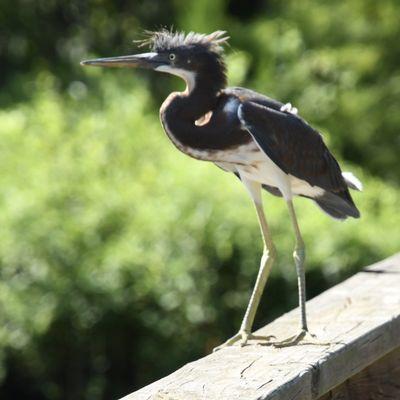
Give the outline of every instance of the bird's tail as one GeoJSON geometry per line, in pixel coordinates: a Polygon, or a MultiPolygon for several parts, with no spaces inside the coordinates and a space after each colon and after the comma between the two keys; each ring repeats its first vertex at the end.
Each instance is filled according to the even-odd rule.
{"type": "Polygon", "coordinates": [[[340,192],[331,192],[325,191],[323,195],[314,198],[314,200],[319,207],[325,212],[332,217],[338,219],[343,220],[349,217],[358,218],[360,217],[360,213],[355,204],[350,194],[348,188],[340,192]]]}
{"type": "MultiPolygon", "coordinates": [[[[347,188],[346,190],[339,192],[326,192],[321,196],[314,199],[317,205],[330,216],[334,218],[343,220],[349,217],[358,218],[360,217],[360,213],[355,204],[347,188]]],[[[342,172],[342,176],[348,188],[359,191],[362,191],[363,187],[359,179],[350,172],[342,172]]]]}
{"type": "Polygon", "coordinates": [[[330,192],[326,192],[325,194],[314,199],[314,200],[319,207],[330,216],[336,219],[344,220],[349,217],[358,218],[360,217],[360,213],[353,201],[349,202],[345,200],[340,196],[337,195],[330,192]]]}

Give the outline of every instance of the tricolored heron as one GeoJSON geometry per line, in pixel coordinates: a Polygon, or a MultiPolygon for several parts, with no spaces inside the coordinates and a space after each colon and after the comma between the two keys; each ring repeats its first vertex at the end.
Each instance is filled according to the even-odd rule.
{"type": "Polygon", "coordinates": [[[227,88],[226,70],[222,46],[229,39],[222,30],[206,35],[191,32],[187,34],[162,30],[150,34],[140,45],[150,45],[151,52],[140,54],[83,61],[82,65],[109,67],[141,67],[180,76],[186,83],[186,91],[171,93],[161,106],[160,112],[161,122],[168,137],[179,150],[196,159],[210,161],[226,171],[235,174],[245,186],[254,203],[260,225],[264,248],[259,271],[253,291],[238,333],[226,341],[222,346],[230,345],[239,341],[243,346],[250,339],[255,337],[251,332],[257,308],[274,260],[276,253],[262,205],[261,188],[283,198],[287,205],[295,236],[294,260],[298,279],[301,320],[301,332],[292,339],[298,341],[307,335],[305,272],[305,248],[292,202],[293,196],[302,196],[312,200],[331,217],[343,220],[348,217],[359,218],[360,214],[351,197],[348,188],[361,190],[362,185],[352,173],[342,173],[338,163],[325,145],[321,135],[299,116],[296,109],[289,104],[285,104],[248,89],[237,87],[227,88]]]}

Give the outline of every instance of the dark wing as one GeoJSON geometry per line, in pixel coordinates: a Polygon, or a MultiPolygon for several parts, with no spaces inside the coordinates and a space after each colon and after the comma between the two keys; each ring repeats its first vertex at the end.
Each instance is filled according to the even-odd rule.
{"type": "Polygon", "coordinates": [[[231,87],[224,90],[225,94],[236,96],[242,103],[248,101],[262,105],[279,111],[284,104],[279,101],[254,91],[250,89],[239,87],[231,87]]]}
{"type": "Polygon", "coordinates": [[[324,143],[321,135],[298,116],[284,112],[250,101],[245,101],[239,107],[238,114],[242,124],[249,132],[260,147],[276,165],[286,173],[306,181],[313,186],[317,186],[327,191],[336,192],[347,191],[347,186],[342,176],[339,165],[324,143]]]}

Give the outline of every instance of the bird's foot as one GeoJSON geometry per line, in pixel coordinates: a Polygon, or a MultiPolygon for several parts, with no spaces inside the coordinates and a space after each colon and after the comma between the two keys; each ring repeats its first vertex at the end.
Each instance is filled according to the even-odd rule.
{"type": "Polygon", "coordinates": [[[254,340],[258,342],[255,344],[260,344],[260,342],[268,342],[273,338],[277,338],[273,335],[269,336],[255,335],[252,333],[242,330],[230,338],[225,342],[219,346],[218,346],[213,349],[213,353],[221,349],[226,347],[235,345],[238,341],[239,342],[239,346],[242,347],[246,345],[250,340],[254,340]]]}
{"type": "Polygon", "coordinates": [[[288,347],[298,345],[314,345],[325,346],[329,346],[333,343],[319,341],[316,336],[305,329],[302,329],[299,333],[279,342],[272,343],[274,347],[279,348],[288,347]]]}

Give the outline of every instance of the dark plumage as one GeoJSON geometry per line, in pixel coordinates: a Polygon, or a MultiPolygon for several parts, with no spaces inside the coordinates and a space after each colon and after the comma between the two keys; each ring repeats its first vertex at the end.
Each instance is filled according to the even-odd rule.
{"type": "Polygon", "coordinates": [[[326,212],[334,218],[343,219],[350,216],[358,219],[360,215],[352,199],[338,163],[324,143],[321,135],[297,115],[280,111],[253,101],[246,101],[241,106],[239,112],[240,119],[260,146],[277,166],[283,171],[307,182],[312,186],[316,186],[326,191],[323,195],[315,197],[317,204],[326,212]],[[329,208],[327,202],[329,197],[329,208]]]}
{"type": "Polygon", "coordinates": [[[208,35],[191,32],[186,35],[184,32],[175,32],[165,29],[158,31],[145,31],[146,39],[134,41],[141,47],[148,46],[153,52],[169,51],[173,49],[184,48],[188,48],[192,46],[200,47],[204,50],[219,54],[223,53],[223,45],[226,44],[229,38],[224,31],[216,31],[208,35]]]}
{"type": "Polygon", "coordinates": [[[275,256],[275,250],[262,206],[261,192],[262,188],[277,196],[283,197],[287,204],[296,239],[294,255],[299,284],[299,297],[302,333],[294,339],[304,338],[308,331],[306,317],[304,260],[305,250],[293,205],[292,198],[297,195],[314,200],[319,207],[332,217],[339,219],[350,217],[358,218],[360,214],[351,197],[348,188],[361,190],[361,184],[351,173],[342,173],[339,164],[324,143],[321,135],[299,116],[295,108],[248,89],[235,87],[226,88],[226,68],[223,56],[223,46],[228,39],[223,30],[208,34],[162,31],[149,33],[146,39],[140,41],[140,46],[150,46],[150,53],[85,61],[84,65],[140,67],[176,75],[185,80],[187,87],[185,91],[171,93],[160,108],[160,116],[165,132],[179,150],[194,158],[213,162],[219,167],[236,175],[244,184],[254,202],[264,243],[264,252],[257,281],[239,332],[224,345],[230,345],[239,340],[244,344],[253,337],[251,329],[258,305],[275,256]]]}

